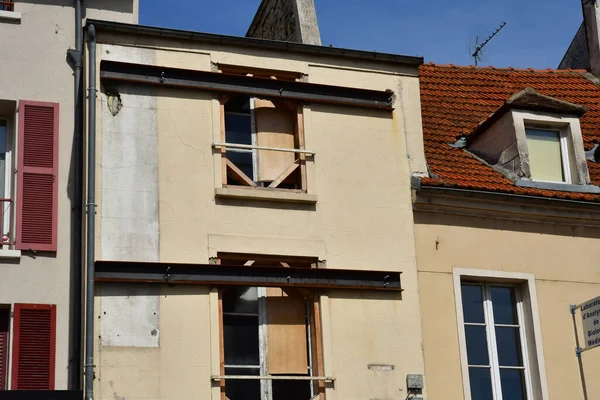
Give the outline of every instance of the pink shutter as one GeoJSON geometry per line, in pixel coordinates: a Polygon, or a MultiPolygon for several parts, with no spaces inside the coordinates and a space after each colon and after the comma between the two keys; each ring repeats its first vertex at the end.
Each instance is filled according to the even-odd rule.
{"type": "Polygon", "coordinates": [[[17,156],[18,160],[17,173],[17,195],[16,199],[17,223],[16,248],[20,250],[57,251],[57,206],[58,184],[58,121],[59,105],[55,103],[48,103],[28,101],[19,101],[19,126],[17,156]]]}
{"type": "Polygon", "coordinates": [[[14,304],[13,331],[12,368],[11,390],[54,390],[55,366],[56,316],[56,305],[29,304],[14,304]]]}

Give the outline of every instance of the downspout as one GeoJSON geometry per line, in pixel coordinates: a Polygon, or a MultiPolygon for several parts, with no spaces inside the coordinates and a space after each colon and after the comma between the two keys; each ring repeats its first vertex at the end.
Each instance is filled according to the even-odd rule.
{"type": "Polygon", "coordinates": [[[82,26],[82,0],[75,0],[74,4],[75,12],[74,94],[74,138],[73,142],[74,150],[73,192],[72,229],[72,267],[71,308],[72,328],[70,342],[70,351],[71,363],[69,371],[69,387],[73,390],[81,390],[82,372],[81,366],[82,354],[81,344],[82,340],[82,273],[83,264],[82,249],[83,244],[82,239],[83,230],[82,221],[83,181],[83,153],[82,140],[83,132],[82,125],[83,115],[82,100],[83,102],[82,83],[83,35],[82,26]]]}
{"type": "Polygon", "coordinates": [[[86,300],[86,321],[85,344],[85,400],[93,400],[94,366],[94,298],[95,291],[94,284],[95,270],[94,266],[95,256],[95,206],[96,141],[96,34],[94,25],[88,25],[88,32],[89,67],[88,86],[88,162],[87,212],[87,264],[86,277],[87,281],[86,300]]]}

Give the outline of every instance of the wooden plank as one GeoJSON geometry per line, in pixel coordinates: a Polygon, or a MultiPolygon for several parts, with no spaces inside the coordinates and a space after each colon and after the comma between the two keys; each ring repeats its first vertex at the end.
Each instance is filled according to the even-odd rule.
{"type": "MultiPolygon", "coordinates": [[[[312,305],[312,331],[313,355],[313,375],[320,376],[324,373],[323,358],[322,328],[320,314],[320,304],[318,300],[318,295],[316,292],[312,305]]],[[[325,400],[325,389],[323,381],[317,381],[315,385],[317,390],[316,391],[319,395],[320,400],[325,400]]]]}
{"type": "Polygon", "coordinates": [[[305,319],[306,309],[304,297],[293,290],[288,289],[275,293],[278,289],[272,289],[267,293],[266,304],[268,331],[268,358],[269,374],[307,374],[308,368],[307,341],[305,319]]]}
{"type": "Polygon", "coordinates": [[[240,183],[246,186],[256,187],[258,185],[253,181],[230,160],[226,158],[226,167],[229,171],[234,179],[240,183]]]}
{"type": "MultiPolygon", "coordinates": [[[[282,101],[277,101],[273,102],[268,100],[256,99],[254,105],[254,112],[256,124],[257,145],[261,146],[281,148],[294,148],[295,124],[294,115],[282,101]]],[[[277,179],[295,160],[295,153],[264,150],[258,150],[258,181],[263,182],[271,182],[277,179]]]]}
{"type": "MultiPolygon", "coordinates": [[[[224,108],[226,101],[224,98],[221,98],[220,103],[220,130],[221,142],[224,143],[226,142],[226,137],[225,116],[225,112],[224,108]]],[[[222,147],[221,150],[221,156],[222,166],[221,170],[222,176],[222,185],[227,185],[227,163],[226,148],[222,147]]]]}
{"type": "Polygon", "coordinates": [[[297,160],[289,167],[267,187],[271,188],[276,188],[291,174],[298,168],[300,164],[300,160],[297,160]]]}
{"type": "MultiPolygon", "coordinates": [[[[303,105],[298,105],[297,112],[297,132],[296,132],[298,143],[298,148],[304,150],[305,148],[304,126],[303,113],[303,105]]],[[[301,177],[301,189],[306,192],[307,190],[307,185],[306,162],[306,154],[299,154],[300,165],[301,177]]]]}

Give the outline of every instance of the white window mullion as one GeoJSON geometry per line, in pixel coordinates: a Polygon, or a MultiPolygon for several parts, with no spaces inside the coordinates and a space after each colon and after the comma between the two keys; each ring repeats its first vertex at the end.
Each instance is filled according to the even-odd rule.
{"type": "MultiPolygon", "coordinates": [[[[259,314],[259,349],[260,371],[260,376],[268,376],[268,330],[266,306],[266,287],[258,287],[257,291],[259,314]]],[[[272,384],[271,380],[260,380],[261,396],[261,400],[271,400],[272,396],[272,384]]]]}
{"type": "MultiPolygon", "coordinates": [[[[250,106],[251,120],[251,145],[258,146],[257,135],[255,109],[255,98],[250,98],[249,102],[250,106]]],[[[252,178],[254,182],[258,182],[258,150],[254,149],[252,151],[253,177],[252,178]]]]}
{"type": "Polygon", "coordinates": [[[499,361],[497,349],[493,311],[493,306],[491,298],[491,293],[490,286],[486,284],[483,286],[484,290],[484,310],[488,339],[488,349],[490,360],[490,373],[492,385],[492,389],[495,400],[502,400],[501,380],[500,378],[499,361]]]}
{"type": "Polygon", "coordinates": [[[563,169],[564,179],[565,183],[572,183],[572,177],[570,169],[569,150],[568,135],[567,128],[560,130],[560,134],[561,156],[563,169]]]}
{"type": "Polygon", "coordinates": [[[522,296],[519,290],[515,290],[517,313],[518,321],[519,325],[519,329],[521,344],[521,348],[524,370],[524,376],[526,387],[527,399],[533,399],[533,392],[530,371],[527,341],[525,329],[525,322],[524,314],[522,296]]]}

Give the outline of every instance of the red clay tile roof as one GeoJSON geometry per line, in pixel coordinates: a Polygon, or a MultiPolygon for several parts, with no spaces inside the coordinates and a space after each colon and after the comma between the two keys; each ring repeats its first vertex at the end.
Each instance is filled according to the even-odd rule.
{"type": "MultiPolygon", "coordinates": [[[[432,177],[422,179],[423,186],[440,186],[537,196],[600,202],[600,195],[535,189],[515,186],[514,182],[462,149],[450,147],[460,136],[467,136],[512,96],[530,86],[542,95],[589,107],[588,111],[580,118],[585,150],[589,150],[600,141],[600,88],[584,76],[585,71],[526,70],[445,66],[429,65],[420,66],[421,99],[425,153],[432,177]]],[[[592,184],[600,185],[600,164],[587,161],[592,184]]]]}

